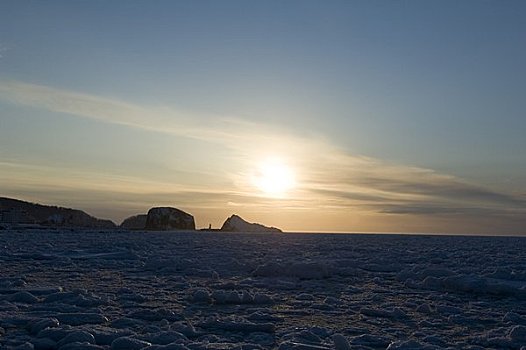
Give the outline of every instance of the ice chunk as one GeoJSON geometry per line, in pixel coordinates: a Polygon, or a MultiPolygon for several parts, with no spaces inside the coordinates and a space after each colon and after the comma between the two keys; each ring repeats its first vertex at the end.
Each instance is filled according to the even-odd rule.
{"type": "Polygon", "coordinates": [[[130,337],[122,337],[115,339],[111,344],[111,350],[137,350],[145,348],[152,345],[151,343],[134,338],[130,337]]]}
{"type": "Polygon", "coordinates": [[[116,339],[121,337],[130,336],[134,334],[131,330],[116,331],[109,328],[107,330],[106,328],[102,330],[100,329],[96,329],[92,330],[92,333],[95,339],[97,344],[102,345],[111,345],[112,342],[116,339]]]}
{"type": "Polygon", "coordinates": [[[186,337],[193,338],[199,335],[199,334],[195,329],[192,324],[188,323],[190,322],[185,323],[181,322],[177,322],[170,325],[170,329],[186,336],[186,337]]]}
{"type": "Polygon", "coordinates": [[[12,302],[17,302],[21,303],[30,304],[36,303],[40,300],[37,298],[32,294],[26,291],[22,291],[14,294],[9,297],[8,300],[12,302]]]}
{"type": "Polygon", "coordinates": [[[503,318],[503,322],[508,322],[517,324],[526,325],[526,318],[525,318],[518,314],[514,312],[507,312],[504,316],[503,318]]]}
{"type": "Polygon", "coordinates": [[[192,299],[194,302],[203,303],[207,303],[211,302],[212,299],[208,290],[204,289],[205,288],[202,288],[195,290],[192,295],[192,299]]]}
{"type": "Polygon", "coordinates": [[[268,294],[256,293],[254,296],[254,304],[269,304],[274,302],[274,301],[271,296],[267,295],[268,294]]]}
{"type": "Polygon", "coordinates": [[[164,331],[158,333],[150,334],[144,337],[145,340],[153,344],[166,345],[181,340],[188,340],[186,336],[178,332],[174,331],[164,331]]]}
{"type": "Polygon", "coordinates": [[[526,327],[521,325],[517,325],[519,326],[515,326],[509,331],[508,336],[512,341],[518,344],[526,344],[526,327]]]}
{"type": "Polygon", "coordinates": [[[56,344],[59,348],[66,344],[77,342],[80,343],[84,343],[95,344],[96,342],[94,336],[90,333],[86,331],[78,330],[79,331],[74,331],[70,333],[67,335],[56,344]]]}
{"type": "Polygon", "coordinates": [[[30,322],[28,325],[29,330],[31,334],[37,334],[42,330],[48,328],[58,327],[59,325],[59,321],[55,318],[43,318],[45,319],[40,319],[30,322]]]}
{"type": "Polygon", "coordinates": [[[35,350],[50,350],[57,349],[57,343],[53,340],[49,338],[36,338],[31,340],[31,342],[34,346],[35,350]]]}
{"type": "Polygon", "coordinates": [[[13,350],[34,350],[34,345],[31,343],[27,342],[25,343],[20,345],[13,348],[13,350]]]}
{"type": "Polygon", "coordinates": [[[428,303],[424,303],[420,305],[416,308],[416,310],[417,312],[427,314],[431,314],[433,311],[431,307],[428,303]]]}
{"type": "Polygon", "coordinates": [[[39,338],[49,338],[57,342],[69,334],[70,330],[69,328],[46,328],[42,330],[37,334],[38,339],[39,338]]]}
{"type": "Polygon", "coordinates": [[[87,324],[100,324],[108,322],[108,319],[104,316],[100,314],[96,313],[63,313],[61,314],[57,314],[56,317],[60,322],[70,325],[75,326],[87,324]]]}
{"type": "Polygon", "coordinates": [[[307,301],[313,301],[315,299],[313,295],[311,294],[305,293],[301,293],[296,296],[297,301],[298,300],[307,301]]]}
{"type": "Polygon", "coordinates": [[[334,345],[334,349],[337,350],[351,350],[351,346],[349,342],[343,335],[339,334],[334,334],[332,337],[332,338],[334,345]]]}

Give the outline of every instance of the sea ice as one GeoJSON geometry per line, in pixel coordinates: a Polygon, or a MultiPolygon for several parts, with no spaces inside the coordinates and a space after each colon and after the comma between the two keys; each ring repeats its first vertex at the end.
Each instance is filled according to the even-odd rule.
{"type": "Polygon", "coordinates": [[[0,231],[0,349],[75,350],[147,349],[151,350],[250,349],[375,349],[496,349],[518,350],[525,346],[526,308],[525,239],[513,237],[467,237],[375,235],[278,234],[191,232],[94,231],[69,229],[47,230],[7,230],[0,231]]]}

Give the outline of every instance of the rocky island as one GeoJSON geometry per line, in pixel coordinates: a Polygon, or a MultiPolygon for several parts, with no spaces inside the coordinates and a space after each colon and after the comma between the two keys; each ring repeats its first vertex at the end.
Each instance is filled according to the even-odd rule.
{"type": "MultiPolygon", "coordinates": [[[[148,214],[140,214],[132,216],[124,220],[120,227],[125,229],[138,230],[152,230],[156,231],[177,230],[195,230],[195,222],[193,216],[179,209],[170,207],[158,207],[149,209],[148,214]]],[[[265,226],[261,224],[247,222],[239,216],[234,214],[225,221],[220,229],[202,229],[202,231],[217,232],[282,232],[279,228],[265,226]]]]}
{"type": "Polygon", "coordinates": [[[255,223],[250,223],[244,220],[238,215],[233,215],[227,219],[221,227],[220,231],[229,232],[283,232],[279,229],[274,227],[268,227],[261,224],[255,223]]]}
{"type": "Polygon", "coordinates": [[[170,207],[159,207],[155,208],[151,208],[148,212],[145,225],[145,230],[195,230],[195,222],[193,216],[179,209],[170,207]]]}
{"type": "Polygon", "coordinates": [[[129,217],[122,222],[120,226],[121,228],[131,230],[140,230],[145,229],[146,225],[147,218],[147,214],[140,214],[129,217]]]}

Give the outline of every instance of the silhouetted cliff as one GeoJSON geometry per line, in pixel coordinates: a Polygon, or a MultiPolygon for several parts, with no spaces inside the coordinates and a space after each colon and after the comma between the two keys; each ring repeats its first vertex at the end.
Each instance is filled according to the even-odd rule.
{"type": "Polygon", "coordinates": [[[274,227],[269,227],[256,223],[250,223],[246,221],[237,215],[234,214],[225,221],[221,228],[221,231],[232,232],[283,232],[279,229],[274,227]]]}
{"type": "Polygon", "coordinates": [[[112,221],[99,219],[92,216],[80,210],[53,206],[49,206],[27,202],[10,198],[0,197],[0,223],[21,224],[39,224],[49,226],[79,227],[88,228],[113,228],[117,226],[112,221]]]}

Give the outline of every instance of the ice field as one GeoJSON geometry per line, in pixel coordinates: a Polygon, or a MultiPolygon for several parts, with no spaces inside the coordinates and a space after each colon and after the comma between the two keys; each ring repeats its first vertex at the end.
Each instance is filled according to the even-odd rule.
{"type": "Polygon", "coordinates": [[[284,349],[526,349],[526,238],[497,237],[379,235],[277,234],[263,233],[87,231],[63,229],[59,230],[0,230],[0,349],[284,349]]]}

